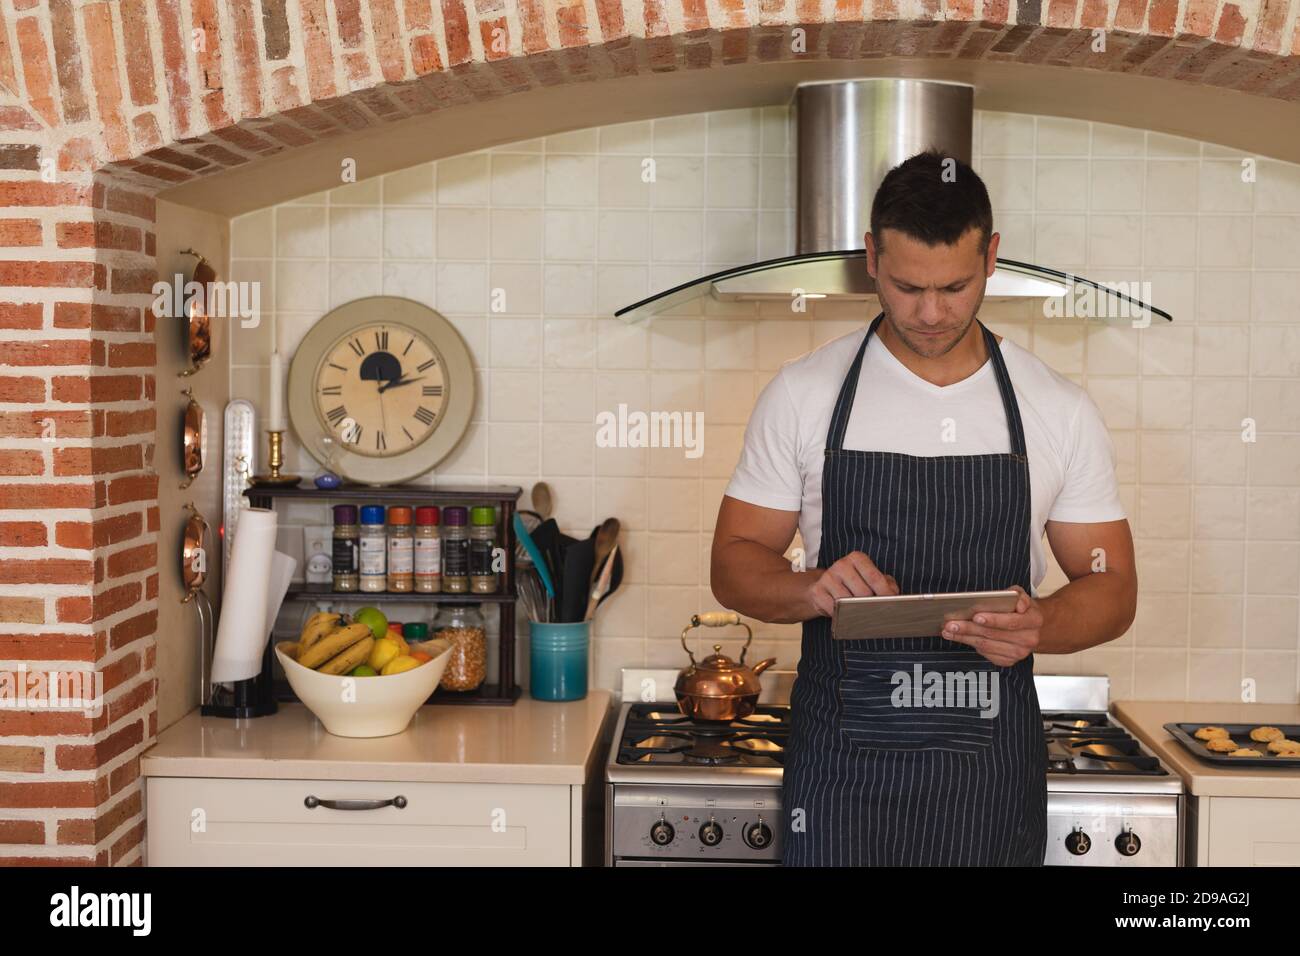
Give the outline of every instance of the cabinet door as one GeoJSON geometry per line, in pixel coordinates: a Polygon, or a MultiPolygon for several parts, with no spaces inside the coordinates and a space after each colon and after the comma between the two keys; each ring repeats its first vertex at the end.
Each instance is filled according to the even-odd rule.
{"type": "Polygon", "coordinates": [[[1300,801],[1284,799],[1214,797],[1201,799],[1200,813],[1208,816],[1208,822],[1201,820],[1201,831],[1208,836],[1208,849],[1203,855],[1202,865],[1217,866],[1300,866],[1300,801]]]}
{"type": "Polygon", "coordinates": [[[148,778],[147,783],[148,864],[153,865],[351,865],[563,865],[570,865],[570,787],[557,785],[503,785],[191,778],[148,778]],[[400,795],[406,799],[405,808],[345,809],[306,806],[310,796],[319,801],[386,801],[400,795]]]}

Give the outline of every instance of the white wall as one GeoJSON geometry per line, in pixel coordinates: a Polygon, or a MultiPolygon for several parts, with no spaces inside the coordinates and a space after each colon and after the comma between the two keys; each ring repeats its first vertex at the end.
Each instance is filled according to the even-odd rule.
{"type": "MultiPolygon", "coordinates": [[[[596,630],[597,681],[613,687],[619,666],[684,664],[677,636],[692,612],[715,606],[707,582],[711,528],[755,396],[782,362],[870,319],[861,308],[825,304],[805,317],[745,304],[628,327],[612,311],[655,290],[734,264],[792,252],[793,162],[785,109],[773,108],[683,116],[581,131],[442,160],[243,216],[232,225],[233,278],[261,280],[267,319],[255,332],[234,331],[231,392],[263,406],[270,342],[287,354],[325,310],[362,296],[394,293],[438,308],[461,330],[480,368],[480,399],[468,437],[438,471],[439,482],[550,482],[565,530],[584,533],[610,513],[623,521],[627,571],[623,589],[601,608],[596,630]],[[597,449],[593,416],[622,402],[635,409],[704,411],[706,454],[692,461],[679,450],[597,449]],[[492,288],[508,292],[505,313],[488,313],[492,288]],[[656,158],[656,183],[640,180],[645,157],[656,158]]],[[[1072,270],[1094,279],[1151,281],[1155,301],[1175,314],[1175,325],[1147,329],[1025,319],[989,323],[1089,389],[1105,413],[1119,456],[1124,496],[1137,538],[1142,590],[1137,623],[1117,642],[1078,655],[1038,658],[1040,672],[1110,674],[1115,698],[1237,700],[1243,677],[1256,680],[1259,700],[1295,702],[1300,631],[1300,296],[1300,167],[1260,160],[1255,183],[1242,183],[1242,156],[1207,144],[1068,119],[979,113],[974,165],[991,187],[1003,255],[1072,270]],[[1241,441],[1242,419],[1257,422],[1258,441],[1241,441]]],[[[793,667],[798,655],[798,627],[758,626],[755,651],[793,667]]],[[[307,522],[324,517],[300,508],[289,519],[307,522]]],[[[306,475],[317,468],[297,453],[306,475]]]]}

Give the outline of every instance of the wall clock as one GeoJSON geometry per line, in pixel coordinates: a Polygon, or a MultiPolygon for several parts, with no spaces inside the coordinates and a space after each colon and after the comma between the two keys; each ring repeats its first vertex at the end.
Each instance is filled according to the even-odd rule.
{"type": "Polygon", "coordinates": [[[429,471],[453,450],[468,427],[474,405],[475,377],[471,355],[459,333],[440,313],[412,300],[387,295],[354,300],[329,312],[312,327],[298,347],[290,365],[287,388],[291,424],[303,446],[327,468],[352,481],[365,484],[384,485],[405,481],[429,471]]]}

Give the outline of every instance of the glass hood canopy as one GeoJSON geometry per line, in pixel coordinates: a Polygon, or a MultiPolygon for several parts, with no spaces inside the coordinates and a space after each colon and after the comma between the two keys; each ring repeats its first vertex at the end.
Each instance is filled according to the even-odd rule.
{"type": "MultiPolygon", "coordinates": [[[[867,270],[865,249],[782,257],[731,268],[677,285],[617,310],[614,316],[629,321],[641,320],[706,296],[721,302],[795,301],[796,297],[815,299],[875,301],[875,284],[867,270]]],[[[999,258],[996,270],[987,282],[985,305],[1036,299],[1042,301],[1044,318],[1081,319],[1143,327],[1157,321],[1173,321],[1169,313],[1138,298],[1141,290],[1124,283],[1101,283],[1044,266],[999,258]]]]}

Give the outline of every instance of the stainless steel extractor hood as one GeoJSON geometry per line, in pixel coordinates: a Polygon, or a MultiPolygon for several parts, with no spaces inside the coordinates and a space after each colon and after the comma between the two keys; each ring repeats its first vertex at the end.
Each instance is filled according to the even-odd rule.
{"type": "MultiPolygon", "coordinates": [[[[615,312],[617,318],[639,320],[706,296],[722,301],[874,300],[875,284],[867,270],[862,236],[867,230],[872,199],[887,170],[929,147],[967,163],[971,160],[974,87],[964,84],[923,80],[887,78],[798,84],[794,97],[796,136],[796,254],[734,267],[664,290],[615,312]]],[[[1045,266],[1000,258],[986,289],[985,305],[1028,300],[1041,300],[1045,314],[1144,325],[1158,319],[1172,321],[1172,315],[1138,298],[1145,289],[1134,284],[1103,284],[1045,266]]]]}

